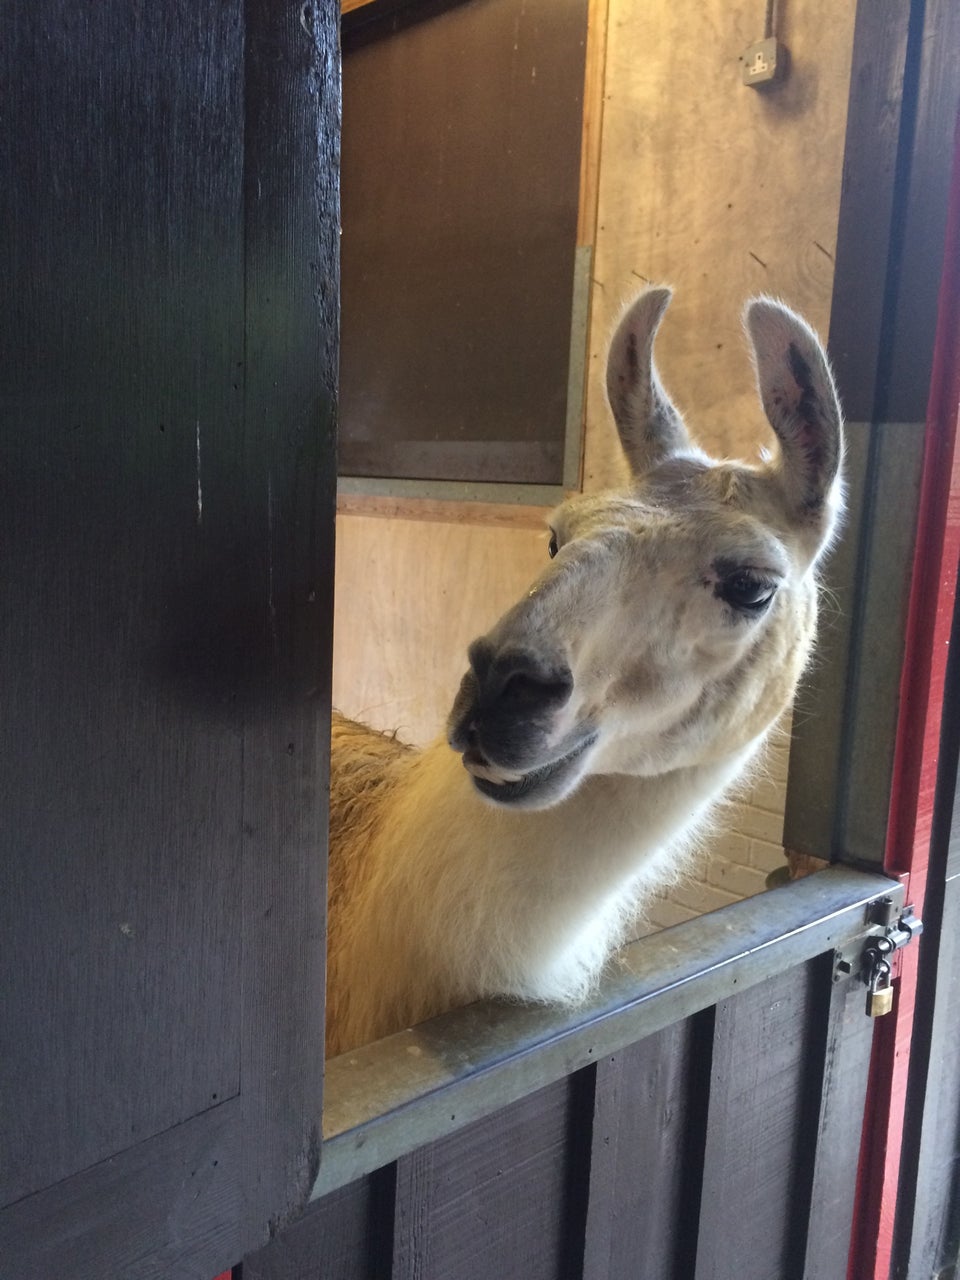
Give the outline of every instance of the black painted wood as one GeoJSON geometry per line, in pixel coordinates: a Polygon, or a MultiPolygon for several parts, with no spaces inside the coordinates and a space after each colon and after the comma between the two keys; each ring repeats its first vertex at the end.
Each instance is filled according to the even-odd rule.
{"type": "Polygon", "coordinates": [[[208,1276],[228,1266],[304,1204],[317,1166],[321,1107],[326,718],[329,704],[337,303],[338,6],[259,1],[151,6],[16,0],[0,11],[4,128],[0,133],[0,241],[6,290],[0,337],[0,697],[2,701],[0,906],[5,998],[0,1025],[0,1114],[3,1142],[0,1236],[3,1275],[49,1277],[58,1249],[74,1278],[208,1276]]]}
{"type": "Polygon", "coordinates": [[[395,1170],[390,1166],[325,1197],[311,1206],[301,1219],[281,1232],[271,1244],[244,1260],[242,1280],[386,1280],[391,1274],[392,1228],[395,1170]]]}
{"type": "Polygon", "coordinates": [[[704,1149],[702,1196],[695,1280],[789,1280],[802,1274],[803,1254],[797,1252],[796,1216],[806,1208],[797,1193],[805,1136],[813,1130],[806,1076],[810,1069],[811,1015],[815,1010],[815,964],[808,963],[717,1005],[709,1106],[704,1149]]]}
{"type": "Polygon", "coordinates": [[[910,162],[909,188],[899,222],[897,301],[888,366],[884,418],[896,422],[911,422],[926,419],[932,372],[937,319],[937,300],[940,293],[956,123],[960,106],[960,7],[952,0],[924,0],[922,26],[916,37],[916,87],[908,142],[910,162]]]}
{"type": "Polygon", "coordinates": [[[249,667],[244,731],[243,870],[244,1001],[242,1035],[245,1203],[255,1223],[269,1205],[271,1233],[303,1211],[319,1166],[322,1110],[327,810],[335,513],[335,415],[338,362],[339,254],[339,68],[338,5],[247,0],[245,152],[245,347],[244,504],[249,527],[248,592],[254,607],[245,629],[249,667]]]}
{"type": "Polygon", "coordinates": [[[845,413],[850,421],[874,420],[878,380],[883,377],[881,357],[889,282],[888,261],[897,233],[896,221],[898,190],[906,179],[900,138],[910,127],[903,117],[903,96],[911,13],[920,7],[897,0],[877,0],[857,4],[846,134],[829,348],[845,413]]]}
{"type": "MultiPolygon", "coordinates": [[[[842,823],[847,801],[845,772],[851,751],[844,737],[852,721],[850,703],[855,691],[859,582],[872,513],[871,460],[886,320],[892,256],[905,176],[903,101],[912,5],[893,0],[857,4],[829,340],[829,350],[848,424],[846,471],[848,479],[845,531],[827,566],[827,580],[836,603],[836,617],[820,630],[817,667],[807,677],[802,693],[804,712],[793,725],[783,841],[788,847],[823,858],[842,857],[847,851],[842,823]]],[[[899,525],[912,532],[916,494],[898,495],[899,525]]],[[[886,709],[876,690],[885,686],[886,674],[870,673],[866,679],[875,706],[886,709]]],[[[871,850],[875,862],[881,859],[886,807],[881,801],[876,810],[880,847],[871,850]]],[[[889,744],[875,730],[860,738],[885,750],[889,744]]],[[[904,469],[896,458],[893,469],[900,478],[904,469]]],[[[882,760],[879,772],[885,774],[890,761],[882,760]]]]}
{"type": "Polygon", "coordinates": [[[236,370],[243,357],[241,182],[242,23],[237,9],[211,3],[143,12],[110,3],[83,9],[53,2],[4,6],[0,18],[5,106],[0,201],[5,289],[0,330],[3,400],[0,514],[0,612],[4,748],[0,756],[3,855],[0,931],[6,964],[0,1091],[8,1135],[0,1165],[1,1202],[18,1199],[183,1121],[238,1091],[238,853],[243,729],[233,710],[241,633],[222,636],[224,679],[200,699],[204,654],[187,649],[181,629],[186,619],[230,608],[233,583],[215,570],[243,535],[237,491],[241,464],[233,428],[243,410],[236,370]],[[197,432],[204,436],[204,520],[198,520],[197,432]],[[176,1029],[190,1008],[194,1051],[186,1056],[176,1029]],[[209,579],[202,603],[190,589],[198,578],[209,579]]]}
{"type": "Polygon", "coordinates": [[[712,1013],[678,1023],[597,1064],[596,1104],[593,1119],[589,1206],[587,1216],[584,1280],[672,1280],[693,1275],[709,1068],[712,1013]]]}
{"type": "Polygon", "coordinates": [[[398,1162],[392,1280],[487,1280],[491,1277],[525,1276],[525,1280],[557,1280],[578,1274],[582,1245],[582,1200],[578,1184],[588,1173],[575,1134],[590,1120],[583,1105],[581,1080],[574,1076],[556,1083],[398,1162]]]}
{"type": "Polygon", "coordinates": [[[822,1035],[814,1028],[807,1065],[808,1090],[816,1090],[816,1124],[805,1137],[798,1170],[797,1198],[799,1211],[793,1223],[796,1234],[796,1249],[804,1258],[803,1280],[823,1280],[846,1275],[851,1239],[867,1082],[875,1022],[865,1015],[866,989],[858,976],[834,979],[834,957],[827,953],[815,968],[815,1018],[822,1023],[822,1035]],[[809,1215],[804,1223],[802,1205],[809,1204],[809,1215]]]}
{"type": "MultiPolygon", "coordinates": [[[[697,954],[697,968],[666,969],[679,1013],[638,1042],[620,1040],[615,1026],[636,1028],[637,989],[583,1023],[605,1054],[567,1039],[567,1075],[538,1090],[537,1080],[556,1070],[549,1037],[534,1037],[519,1050],[501,1042],[498,1053],[487,1058],[473,1035],[484,1018],[481,1008],[453,1013],[408,1035],[339,1059],[341,1088],[359,1084],[380,1095],[421,1059],[472,1061],[478,1089],[507,1064],[524,1083],[521,1098],[468,1121],[472,1104],[459,1087],[428,1070],[423,1097],[391,1095],[411,1134],[405,1156],[374,1174],[327,1195],[307,1217],[248,1263],[249,1280],[305,1280],[309,1277],[497,1276],[498,1280],[526,1280],[530,1276],[691,1280],[695,1277],[835,1280],[843,1274],[849,1235],[872,1024],[865,1015],[865,990],[857,977],[835,979],[835,946],[855,957],[869,934],[867,898],[845,907],[822,894],[836,881],[868,881],[902,903],[902,886],[838,868],[783,891],[648,940],[654,955],[697,954]],[[696,998],[698,982],[713,983],[731,937],[753,928],[759,933],[721,989],[736,992],[713,1006],[696,998]],[[810,902],[818,903],[818,946],[797,952],[796,935],[811,915],[810,902]],[[763,942],[770,916],[798,913],[792,927],[763,942]],[[442,1104],[446,1131],[437,1139],[434,1110],[442,1104]],[[750,969],[762,959],[764,979],[750,969]]],[[[383,1150],[354,1098],[354,1120],[334,1140],[363,1150],[383,1150]]],[[[629,967],[643,969],[635,949],[629,949],[629,967]]]]}
{"type": "Polygon", "coordinates": [[[236,1173],[241,1161],[240,1102],[235,1098],[156,1137],[6,1208],[0,1215],[0,1275],[11,1280],[54,1280],[65,1273],[76,1280],[208,1280],[224,1268],[226,1259],[237,1256],[238,1239],[237,1222],[241,1212],[240,1186],[236,1173]]]}

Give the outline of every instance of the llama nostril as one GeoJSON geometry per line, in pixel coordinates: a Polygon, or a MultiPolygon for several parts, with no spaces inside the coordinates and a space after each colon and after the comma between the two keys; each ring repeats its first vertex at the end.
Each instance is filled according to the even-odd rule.
{"type": "Polygon", "coordinates": [[[501,700],[518,705],[541,706],[560,705],[568,699],[572,690],[572,681],[567,676],[546,678],[518,672],[509,676],[501,691],[501,700]]]}

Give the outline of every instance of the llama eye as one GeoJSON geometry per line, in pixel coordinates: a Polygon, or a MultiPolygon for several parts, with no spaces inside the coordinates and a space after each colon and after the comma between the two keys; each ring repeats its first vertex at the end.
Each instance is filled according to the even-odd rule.
{"type": "Polygon", "coordinates": [[[556,534],[551,529],[551,534],[548,546],[548,553],[551,559],[555,557],[558,553],[559,548],[556,534]]]}
{"type": "Polygon", "coordinates": [[[716,594],[735,609],[745,613],[761,613],[772,600],[776,590],[776,585],[768,580],[746,571],[741,571],[719,582],[716,588],[716,594]]]}

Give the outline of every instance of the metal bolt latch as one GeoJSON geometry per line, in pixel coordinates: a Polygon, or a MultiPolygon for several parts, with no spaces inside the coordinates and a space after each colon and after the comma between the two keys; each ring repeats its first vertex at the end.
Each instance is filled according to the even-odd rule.
{"type": "Polygon", "coordinates": [[[878,905],[881,911],[887,909],[886,919],[876,920],[884,926],[883,933],[868,940],[861,957],[861,975],[867,986],[866,1013],[872,1017],[882,1016],[890,1012],[893,1006],[894,990],[892,983],[892,958],[894,953],[910,943],[923,930],[922,922],[914,915],[912,906],[906,907],[898,919],[893,918],[892,901],[882,900],[878,905]]]}

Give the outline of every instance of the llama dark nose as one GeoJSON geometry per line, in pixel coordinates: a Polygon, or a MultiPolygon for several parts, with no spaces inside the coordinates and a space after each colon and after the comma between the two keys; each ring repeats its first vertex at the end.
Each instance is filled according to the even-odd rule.
{"type": "Polygon", "coordinates": [[[477,686],[478,702],[481,708],[532,714],[557,709],[567,702],[573,690],[573,678],[569,667],[564,661],[550,661],[526,649],[508,649],[499,652],[485,640],[479,640],[469,647],[468,655],[477,686]]]}
{"type": "Polygon", "coordinates": [[[460,752],[475,750],[510,767],[525,759],[530,750],[549,730],[551,715],[569,700],[573,689],[573,675],[563,660],[548,661],[531,651],[514,648],[501,651],[487,639],[475,641],[468,652],[471,667],[464,676],[448,722],[448,742],[460,752]]]}

